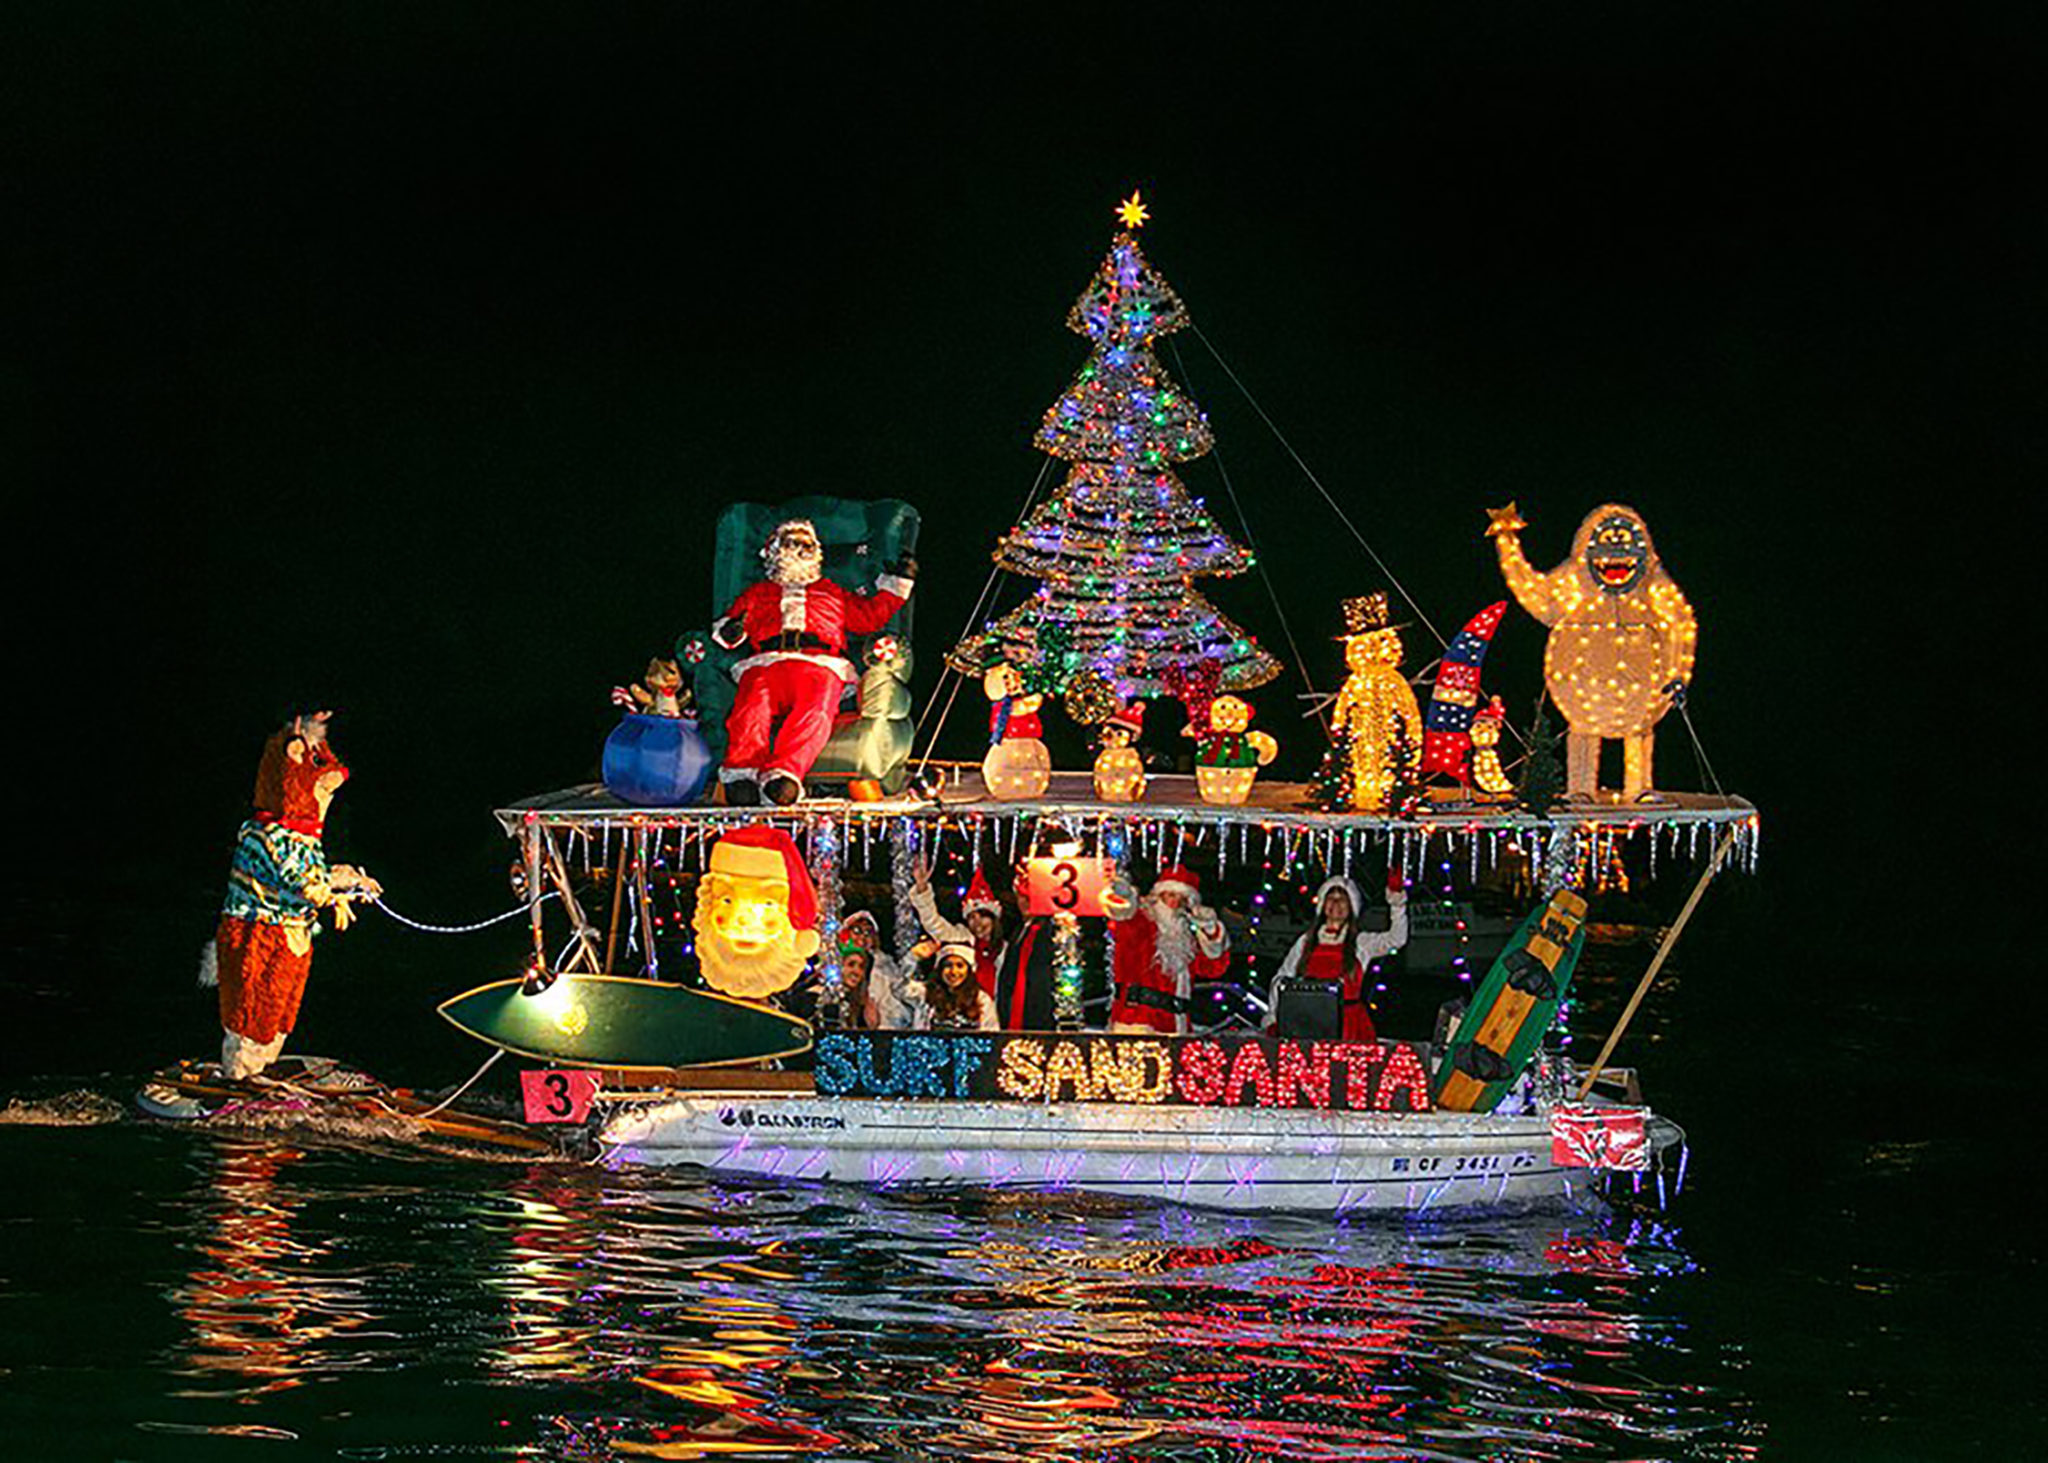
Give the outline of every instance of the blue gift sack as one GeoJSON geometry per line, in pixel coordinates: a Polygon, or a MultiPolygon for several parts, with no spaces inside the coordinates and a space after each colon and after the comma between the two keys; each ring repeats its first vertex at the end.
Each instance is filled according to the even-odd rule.
{"type": "Polygon", "coordinates": [[[698,729],[696,718],[627,714],[607,738],[602,760],[602,780],[607,789],[625,802],[642,806],[681,806],[697,801],[718,764],[698,729]]]}

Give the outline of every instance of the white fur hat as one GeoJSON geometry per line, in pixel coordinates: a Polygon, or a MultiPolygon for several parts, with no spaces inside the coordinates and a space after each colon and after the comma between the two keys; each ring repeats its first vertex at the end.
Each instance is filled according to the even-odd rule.
{"type": "Polygon", "coordinates": [[[1343,891],[1350,903],[1350,918],[1355,921],[1361,917],[1364,908],[1359,887],[1347,876],[1335,875],[1326,879],[1317,890],[1313,902],[1314,917],[1319,921],[1324,902],[1329,892],[1334,889],[1343,891]]]}

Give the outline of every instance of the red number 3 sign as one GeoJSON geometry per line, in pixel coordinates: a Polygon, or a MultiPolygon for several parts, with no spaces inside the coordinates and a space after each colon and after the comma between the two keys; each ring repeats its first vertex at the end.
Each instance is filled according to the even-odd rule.
{"type": "Polygon", "coordinates": [[[582,1121],[587,1115],[599,1085],[597,1072],[584,1070],[547,1069],[522,1071],[521,1078],[525,1122],[531,1123],[565,1123],[582,1121]]]}
{"type": "Polygon", "coordinates": [[[1033,857],[1025,861],[1024,901],[1026,913],[1030,915],[1070,914],[1082,916],[1099,916],[1103,915],[1102,896],[1112,877],[1108,860],[1094,857],[1033,857]]]}

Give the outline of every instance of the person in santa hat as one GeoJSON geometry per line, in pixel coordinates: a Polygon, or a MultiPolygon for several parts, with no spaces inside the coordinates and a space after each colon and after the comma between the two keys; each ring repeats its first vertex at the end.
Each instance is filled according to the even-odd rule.
{"type": "Polygon", "coordinates": [[[1297,939],[1275,973],[1269,990],[1267,1028],[1276,1026],[1281,994],[1288,982],[1298,980],[1334,985],[1340,989],[1343,1014],[1342,1039],[1347,1042],[1372,1042],[1378,1040],[1364,979],[1369,964],[1401,948],[1408,938],[1407,898],[1404,880],[1398,868],[1389,868],[1386,883],[1390,928],[1383,932],[1360,929],[1361,897],[1356,883],[1340,874],[1326,879],[1316,893],[1316,924],[1297,939]]]}
{"type": "Polygon", "coordinates": [[[908,898],[926,935],[934,942],[962,944],[973,950],[973,968],[977,984],[992,997],[996,996],[1002,965],[1009,945],[1002,927],[1002,907],[982,871],[976,868],[962,900],[960,923],[947,919],[939,912],[931,886],[929,866],[919,865],[908,898]]]}
{"type": "Polygon", "coordinates": [[[975,979],[976,948],[967,942],[949,940],[937,944],[934,975],[926,982],[927,1002],[922,1030],[1000,1030],[994,999],[975,979]]]}
{"type": "Polygon", "coordinates": [[[877,579],[874,593],[859,595],[822,576],[823,550],[812,522],[794,518],[777,526],[761,551],[766,578],[746,588],[712,629],[711,639],[726,649],[751,648],[734,667],[739,689],[726,721],[728,747],[719,775],[729,804],[754,805],[764,797],[785,806],[803,796],[803,781],[830,736],[844,688],[857,678],[844,654],[847,636],[880,630],[911,595],[916,564],[908,555],[877,579]]]}
{"type": "Polygon", "coordinates": [[[1193,980],[1221,977],[1229,963],[1228,933],[1215,912],[1199,902],[1199,881],[1191,871],[1175,865],[1161,871],[1149,894],[1140,900],[1128,882],[1120,879],[1104,896],[1104,910],[1117,925],[1114,961],[1115,991],[1109,1030],[1116,1032],[1186,1034],[1193,980]]]}
{"type": "Polygon", "coordinates": [[[721,835],[712,848],[707,869],[699,885],[693,924],[702,974],[715,990],[741,998],[758,999],[789,989],[821,946],[816,889],[790,834],[778,828],[761,825],[735,828],[721,835]]]}

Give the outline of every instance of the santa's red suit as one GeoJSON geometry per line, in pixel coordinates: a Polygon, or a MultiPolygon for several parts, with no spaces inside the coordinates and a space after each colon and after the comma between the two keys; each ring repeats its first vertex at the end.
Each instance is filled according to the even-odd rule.
{"type": "Polygon", "coordinates": [[[751,652],[734,667],[739,689],[726,721],[728,746],[720,777],[724,782],[765,781],[784,776],[802,782],[831,734],[843,687],[857,678],[844,653],[847,636],[880,630],[911,595],[912,580],[884,573],[872,594],[859,595],[822,576],[802,586],[762,580],[743,591],[713,630],[713,639],[730,647],[745,642],[751,652]]]}
{"type": "Polygon", "coordinates": [[[1229,965],[1228,935],[1216,914],[1195,902],[1199,883],[1190,871],[1169,867],[1155,882],[1151,895],[1141,902],[1122,894],[1105,895],[1104,910],[1117,922],[1113,973],[1116,987],[1111,1013],[1111,1030],[1148,1030],[1170,1035],[1187,1033],[1192,980],[1220,978],[1229,965]],[[1186,895],[1187,906],[1179,915],[1185,922],[1185,938],[1178,938],[1160,925],[1176,916],[1159,901],[1160,893],[1177,889],[1186,895]]]}

